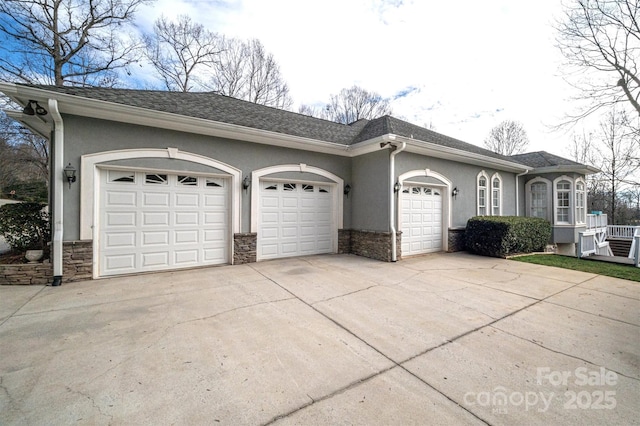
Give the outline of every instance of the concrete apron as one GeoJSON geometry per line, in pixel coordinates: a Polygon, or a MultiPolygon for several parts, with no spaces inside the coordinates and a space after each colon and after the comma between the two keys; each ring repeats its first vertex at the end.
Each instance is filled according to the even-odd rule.
{"type": "Polygon", "coordinates": [[[252,264],[71,283],[58,287],[0,287],[0,424],[446,424],[634,424],[640,417],[640,287],[637,283],[578,272],[457,253],[415,257],[392,265],[346,254],[289,259],[252,264]]]}

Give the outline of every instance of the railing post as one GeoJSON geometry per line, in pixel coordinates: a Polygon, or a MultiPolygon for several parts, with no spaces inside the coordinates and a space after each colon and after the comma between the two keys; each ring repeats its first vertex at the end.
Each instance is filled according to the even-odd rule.
{"type": "Polygon", "coordinates": [[[577,247],[577,258],[582,258],[582,249],[584,236],[584,232],[579,232],[579,237],[577,247]]]}
{"type": "MultiPolygon", "coordinates": [[[[635,249],[634,258],[634,262],[636,267],[640,267],[640,235],[635,235],[634,237],[635,249]]],[[[638,231],[636,230],[635,234],[638,234],[638,231]]]]}

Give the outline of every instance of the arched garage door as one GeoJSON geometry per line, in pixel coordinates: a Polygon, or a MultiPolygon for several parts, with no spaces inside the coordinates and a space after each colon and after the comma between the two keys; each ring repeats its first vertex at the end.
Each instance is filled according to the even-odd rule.
{"type": "Polygon", "coordinates": [[[148,171],[102,170],[101,174],[98,239],[99,276],[106,276],[142,272],[175,269],[205,265],[229,263],[229,180],[222,177],[202,176],[187,173],[173,174],[148,171]]]}
{"type": "Polygon", "coordinates": [[[443,192],[441,188],[437,187],[415,185],[403,186],[401,205],[402,255],[413,255],[441,251],[443,246],[442,236],[443,232],[442,224],[443,220],[442,212],[443,198],[443,192]]]}
{"type": "Polygon", "coordinates": [[[259,197],[260,209],[258,224],[258,260],[307,255],[330,253],[334,251],[334,242],[337,237],[337,229],[334,218],[333,192],[336,186],[328,184],[309,183],[260,180],[260,193],[259,197]]]}

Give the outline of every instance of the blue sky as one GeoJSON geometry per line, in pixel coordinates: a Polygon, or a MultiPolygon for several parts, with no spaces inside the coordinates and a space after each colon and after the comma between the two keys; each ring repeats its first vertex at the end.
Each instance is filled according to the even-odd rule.
{"type": "Polygon", "coordinates": [[[568,100],[570,87],[560,76],[562,57],[554,45],[555,34],[552,24],[562,11],[558,0],[525,1],[521,0],[460,0],[453,2],[422,0],[329,0],[318,1],[282,0],[159,0],[154,5],[140,10],[137,23],[143,28],[151,28],[154,20],[162,14],[171,17],[186,13],[209,29],[229,36],[260,39],[267,49],[274,54],[289,85],[295,104],[323,105],[331,95],[355,84],[393,99],[393,115],[419,125],[433,126],[436,131],[479,145],[494,126],[506,119],[522,121],[531,141],[528,151],[543,150],[566,156],[571,135],[564,132],[552,132],[549,127],[561,121],[563,115],[575,108],[568,100]]]}

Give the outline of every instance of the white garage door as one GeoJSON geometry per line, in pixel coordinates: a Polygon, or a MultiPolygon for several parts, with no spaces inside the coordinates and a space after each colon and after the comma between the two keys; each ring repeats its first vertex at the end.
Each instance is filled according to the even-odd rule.
{"type": "Polygon", "coordinates": [[[402,245],[402,255],[408,255],[428,253],[442,250],[442,196],[443,192],[440,188],[425,186],[404,186],[402,193],[401,215],[402,245]]]}
{"type": "Polygon", "coordinates": [[[286,182],[275,182],[261,181],[260,186],[260,208],[258,230],[258,260],[334,252],[334,241],[337,236],[337,231],[334,222],[333,195],[334,187],[330,185],[320,185],[312,183],[286,182]]]}
{"type": "Polygon", "coordinates": [[[116,170],[103,170],[101,174],[101,186],[99,222],[99,276],[105,276],[146,271],[166,270],[205,265],[228,263],[229,231],[229,185],[227,179],[186,174],[168,174],[152,172],[139,172],[116,170]]]}

